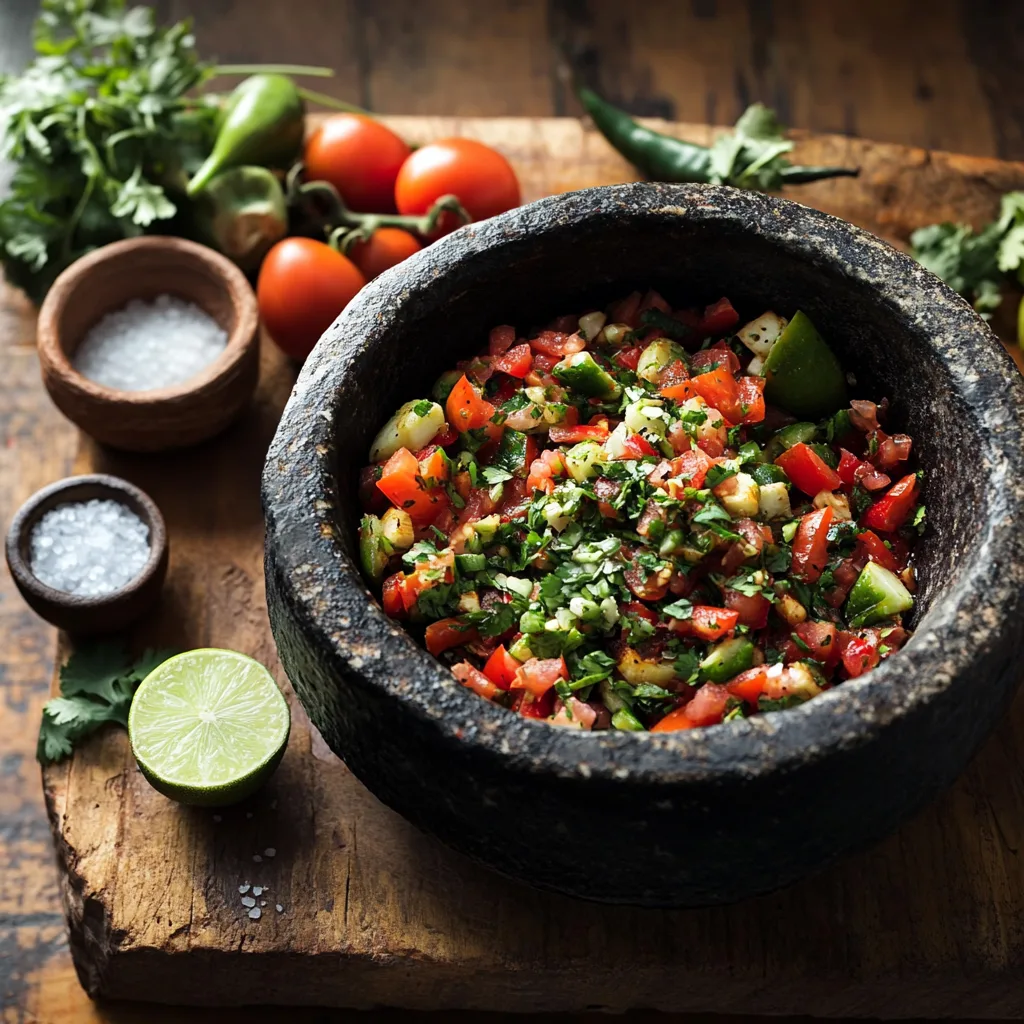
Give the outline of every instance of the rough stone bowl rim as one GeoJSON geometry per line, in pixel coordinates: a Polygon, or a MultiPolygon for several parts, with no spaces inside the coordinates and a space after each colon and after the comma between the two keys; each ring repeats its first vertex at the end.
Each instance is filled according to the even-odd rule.
{"type": "Polygon", "coordinates": [[[316,530],[309,542],[324,565],[337,567],[336,585],[361,590],[367,607],[360,624],[388,644],[387,652],[370,650],[346,614],[329,621],[329,604],[304,598],[296,579],[294,554],[279,542],[276,512],[300,499],[277,498],[288,491],[276,458],[302,459],[320,485],[314,500],[329,503],[329,522],[347,529],[331,502],[331,485],[313,451],[333,444],[338,388],[331,390],[333,405],[302,421],[304,395],[327,378],[337,382],[367,346],[381,344],[380,308],[395,308],[439,280],[431,265],[442,265],[449,274],[453,265],[551,226],[563,229],[567,217],[608,216],[602,203],[644,204],[647,212],[685,216],[695,205],[705,212],[717,206],[725,223],[741,208],[761,235],[804,259],[840,263],[815,242],[816,232],[842,243],[844,249],[886,261],[890,273],[884,281],[847,262],[845,273],[876,291],[909,318],[931,315],[958,344],[944,354],[931,334],[928,347],[949,368],[974,375],[962,396],[967,406],[979,382],[996,387],[1003,398],[996,408],[974,408],[982,427],[988,427],[986,456],[997,458],[1007,478],[1024,479],[1024,380],[996,337],[971,306],[917,262],[874,235],[843,220],[784,199],[722,187],[629,183],[555,195],[455,232],[369,284],[325,333],[301,372],[268,455],[263,487],[269,534],[286,600],[339,666],[405,704],[407,710],[451,742],[465,743],[523,773],[601,779],[616,785],[671,785],[717,778],[758,777],[826,758],[836,749],[854,747],[943,692],[972,665],[973,651],[1012,627],[1000,613],[999,591],[989,591],[979,610],[986,621],[980,640],[957,615],[957,608],[992,564],[1024,564],[1024,541],[1012,523],[1024,521],[1024,488],[990,497],[982,533],[974,542],[977,556],[948,590],[937,595],[905,649],[864,678],[848,681],[801,706],[777,714],[737,720],[714,727],[667,734],[559,729],[514,715],[465,689],[399,625],[386,617],[331,528],[316,530]],[[396,662],[432,682],[430,687],[403,685],[396,662]],[[299,424],[306,433],[297,447],[292,427],[299,424]],[[951,652],[941,639],[961,641],[951,652]],[[773,224],[772,211],[786,214],[773,224]],[[360,328],[375,324],[368,336],[360,328]]]}

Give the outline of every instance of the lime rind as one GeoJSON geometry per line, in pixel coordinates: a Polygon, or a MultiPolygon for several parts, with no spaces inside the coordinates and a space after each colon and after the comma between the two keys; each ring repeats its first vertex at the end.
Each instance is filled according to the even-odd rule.
{"type": "Polygon", "coordinates": [[[242,653],[217,649],[202,649],[175,656],[150,673],[137,690],[129,715],[129,733],[133,751],[145,776],[160,791],[183,802],[209,804],[235,802],[259,787],[274,770],[286,746],[291,721],[287,703],[267,669],[242,653]]]}

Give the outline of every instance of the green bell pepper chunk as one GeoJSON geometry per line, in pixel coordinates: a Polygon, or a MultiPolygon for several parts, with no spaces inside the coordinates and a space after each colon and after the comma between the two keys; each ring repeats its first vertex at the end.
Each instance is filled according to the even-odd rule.
{"type": "Polygon", "coordinates": [[[773,463],[785,451],[799,443],[810,443],[818,433],[817,425],[809,422],[797,422],[782,428],[774,434],[763,450],[761,456],[761,461],[765,463],[773,463]]]}
{"type": "Polygon", "coordinates": [[[584,351],[567,356],[553,368],[552,372],[556,379],[565,386],[586,396],[608,399],[618,396],[621,392],[621,388],[611,375],[597,364],[589,353],[584,351]]]}
{"type": "Polygon", "coordinates": [[[783,469],[779,466],[768,464],[760,464],[754,467],[751,474],[756,483],[760,486],[766,486],[771,484],[780,482],[789,485],[789,480],[783,469]]]}
{"type": "Polygon", "coordinates": [[[456,566],[461,574],[480,572],[486,568],[486,557],[481,553],[463,553],[455,556],[456,566]]]}
{"type": "Polygon", "coordinates": [[[845,377],[838,360],[806,315],[797,311],[772,347],[764,363],[765,389],[766,400],[787,410],[793,414],[811,419],[819,419],[832,413],[847,403],[847,395],[845,377]]]}
{"type": "Polygon", "coordinates": [[[384,536],[381,519],[373,515],[365,515],[360,523],[359,542],[360,559],[364,570],[373,583],[378,584],[382,581],[384,573],[393,550],[391,545],[384,536]]]}
{"type": "Polygon", "coordinates": [[[700,679],[721,683],[750,668],[753,662],[754,644],[744,636],[719,642],[700,663],[700,679]]]}
{"type": "Polygon", "coordinates": [[[528,638],[524,635],[515,640],[508,649],[508,653],[521,662],[529,661],[533,656],[532,652],[529,646],[528,638]]]}
{"type": "Polygon", "coordinates": [[[879,623],[911,609],[914,603],[914,598],[896,575],[874,562],[868,562],[849,593],[844,610],[850,626],[855,629],[879,623]]]}
{"type": "Polygon", "coordinates": [[[627,731],[645,731],[645,728],[632,712],[626,708],[621,708],[613,714],[611,721],[612,727],[618,730],[627,731]]]}

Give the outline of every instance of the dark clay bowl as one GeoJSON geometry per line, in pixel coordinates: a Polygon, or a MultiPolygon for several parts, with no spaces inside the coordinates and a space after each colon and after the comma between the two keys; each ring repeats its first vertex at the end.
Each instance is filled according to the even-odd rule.
{"type": "Polygon", "coordinates": [[[546,888],[597,900],[660,906],[729,902],[778,887],[890,832],[955,778],[1003,713],[1016,686],[1024,639],[1021,625],[1024,560],[1024,383],[992,333],[969,306],[913,260],[849,224],[785,200],[718,187],[629,184],[553,197],[456,232],[368,286],[324,335],[303,369],[268,455],[262,489],[267,525],[266,574],[271,621],[283,664],[314,724],[350,768],[380,799],[427,832],[501,872],[546,888]],[[678,734],[584,733],[523,719],[470,693],[382,612],[358,571],[356,479],[376,430],[402,401],[425,394],[437,373],[485,345],[488,328],[507,321],[523,327],[653,284],[676,305],[729,296],[744,314],[805,310],[856,377],[855,396],[892,399],[892,422],[912,435],[925,478],[928,527],[915,555],[920,581],[912,641],[883,667],[795,709],[678,734]]]}
{"type": "Polygon", "coordinates": [[[48,622],[70,633],[85,636],[119,631],[146,613],[158,600],[168,567],[169,549],[165,524],[158,507],[145,492],[122,478],[103,473],[65,478],[39,490],[27,500],[15,514],[6,536],[6,556],[9,569],[19,592],[34,611],[48,622]],[[63,504],[88,501],[94,499],[118,501],[135,513],[149,528],[150,555],[139,574],[122,588],[102,596],[83,597],[55,589],[41,582],[31,571],[30,548],[32,531],[44,514],[63,504]]]}

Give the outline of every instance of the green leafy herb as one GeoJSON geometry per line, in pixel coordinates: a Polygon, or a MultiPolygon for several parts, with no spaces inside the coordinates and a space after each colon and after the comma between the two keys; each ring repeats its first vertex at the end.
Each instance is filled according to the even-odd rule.
{"type": "Polygon", "coordinates": [[[926,507],[922,504],[917,507],[910,521],[910,526],[916,530],[919,534],[923,534],[926,524],[926,507]]]}
{"type": "Polygon", "coordinates": [[[138,684],[154,669],[175,652],[168,650],[148,650],[135,662],[119,643],[103,642],[79,647],[60,670],[60,695],[44,704],[37,749],[37,759],[44,765],[60,761],[69,756],[77,743],[107,722],[115,722],[126,727],[131,701],[138,684]]]}
{"type": "Polygon", "coordinates": [[[736,123],[732,132],[719,136],[711,148],[711,183],[770,191],[779,189],[785,180],[784,170],[792,165],[783,157],[794,148],[794,143],[785,137],[784,128],[774,111],[758,102],[747,108],[736,123]]]}
{"type": "Polygon", "coordinates": [[[498,484],[513,479],[513,474],[507,470],[494,466],[483,468],[482,474],[485,481],[492,485],[498,484]]]}
{"type": "Polygon", "coordinates": [[[675,601],[661,608],[662,613],[673,618],[683,620],[692,618],[693,604],[685,598],[680,598],[675,601]]]}
{"type": "Polygon", "coordinates": [[[433,407],[434,403],[429,400],[418,400],[413,407],[413,411],[416,416],[421,418],[427,416],[433,407]]]}
{"type": "Polygon", "coordinates": [[[693,332],[689,326],[661,310],[655,308],[651,308],[642,312],[640,318],[642,323],[659,331],[666,337],[677,340],[683,340],[690,336],[693,332]]]}

